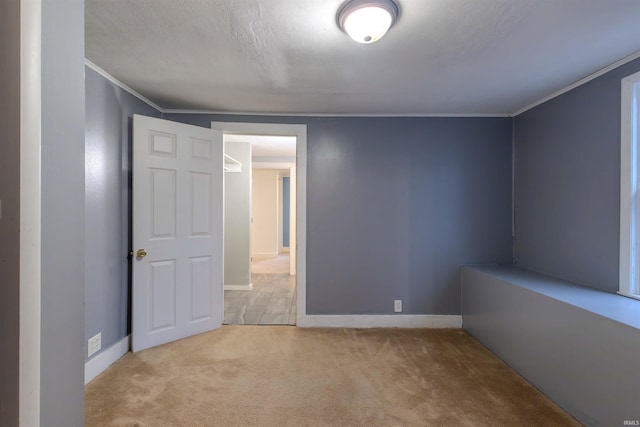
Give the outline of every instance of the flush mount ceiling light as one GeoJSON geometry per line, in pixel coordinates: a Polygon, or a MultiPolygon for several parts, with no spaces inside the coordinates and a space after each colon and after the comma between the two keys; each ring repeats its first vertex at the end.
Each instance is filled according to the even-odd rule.
{"type": "Polygon", "coordinates": [[[338,12],[337,18],[340,28],[354,40],[360,43],[372,43],[383,37],[396,20],[398,15],[398,5],[392,0],[351,0],[344,4],[338,12]]]}

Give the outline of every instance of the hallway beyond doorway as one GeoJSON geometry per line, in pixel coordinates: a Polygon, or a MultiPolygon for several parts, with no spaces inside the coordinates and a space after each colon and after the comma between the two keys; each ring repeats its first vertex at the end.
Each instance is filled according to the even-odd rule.
{"type": "Polygon", "coordinates": [[[251,274],[253,286],[252,291],[224,291],[224,324],[283,325],[295,325],[296,315],[295,297],[296,293],[296,276],[289,276],[289,254],[282,254],[274,258],[255,260],[251,265],[251,274]]]}
{"type": "Polygon", "coordinates": [[[274,258],[263,259],[259,259],[252,261],[251,266],[251,274],[289,274],[290,262],[290,257],[288,253],[283,253],[274,258]]]}

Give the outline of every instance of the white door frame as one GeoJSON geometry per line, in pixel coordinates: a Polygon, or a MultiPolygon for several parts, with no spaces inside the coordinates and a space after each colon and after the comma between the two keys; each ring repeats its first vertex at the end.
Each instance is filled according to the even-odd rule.
{"type": "Polygon", "coordinates": [[[307,216],[306,211],[307,189],[307,126],[303,124],[252,123],[230,122],[215,122],[211,123],[212,128],[222,131],[222,133],[256,135],[293,136],[297,137],[296,146],[296,190],[295,194],[296,200],[296,253],[290,256],[295,256],[296,272],[296,290],[297,298],[296,303],[297,315],[296,324],[301,324],[306,317],[306,222],[307,216]]]}

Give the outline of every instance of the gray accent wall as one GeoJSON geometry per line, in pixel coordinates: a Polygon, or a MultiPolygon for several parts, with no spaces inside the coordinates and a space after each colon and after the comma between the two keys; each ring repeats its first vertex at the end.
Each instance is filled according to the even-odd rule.
{"type": "MultiPolygon", "coordinates": [[[[85,291],[85,322],[84,343],[98,333],[102,333],[102,350],[94,354],[91,359],[127,336],[131,331],[129,314],[131,297],[128,253],[131,249],[131,223],[132,119],[134,113],[154,117],[160,117],[159,111],[110,82],[91,68],[85,67],[86,106],[85,147],[85,208],[86,212],[85,233],[86,264],[85,269],[86,284],[85,291]]],[[[85,360],[89,359],[85,351],[85,360]]]]}
{"type": "Polygon", "coordinates": [[[80,0],[42,0],[42,70],[41,187],[42,191],[41,210],[41,359],[40,426],[81,426],[84,422],[84,346],[85,246],[85,142],[84,125],[85,121],[84,54],[84,2],[80,0]]]}
{"type": "Polygon", "coordinates": [[[640,70],[640,59],[636,59],[564,94],[517,116],[515,120],[515,262],[521,267],[612,292],[618,291],[619,272],[620,158],[621,105],[621,79],[640,70]]]}
{"type": "Polygon", "coordinates": [[[225,184],[224,239],[224,285],[246,286],[251,283],[250,261],[251,257],[251,237],[250,233],[251,221],[251,144],[247,142],[225,142],[225,153],[242,163],[241,172],[225,172],[224,176],[225,184]]]}
{"type": "Polygon", "coordinates": [[[5,1],[1,2],[0,25],[0,79],[2,90],[0,98],[0,195],[2,214],[0,220],[0,341],[2,348],[0,352],[0,426],[18,426],[19,408],[18,404],[19,362],[20,279],[19,275],[20,223],[20,45],[20,5],[18,1],[5,1]]]}
{"type": "Polygon", "coordinates": [[[460,263],[512,262],[511,213],[511,161],[512,123],[510,118],[381,118],[279,117],[194,114],[164,114],[163,118],[208,127],[211,121],[268,122],[307,124],[307,314],[393,314],[393,299],[403,299],[404,314],[460,314],[460,263]]]}

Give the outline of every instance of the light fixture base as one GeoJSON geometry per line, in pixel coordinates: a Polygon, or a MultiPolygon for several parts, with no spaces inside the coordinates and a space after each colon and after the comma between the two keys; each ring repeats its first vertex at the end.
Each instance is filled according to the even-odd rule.
{"type": "Polygon", "coordinates": [[[341,30],[348,34],[352,39],[360,43],[372,43],[380,39],[394,24],[397,20],[399,15],[399,8],[397,3],[392,0],[349,0],[341,6],[337,14],[337,23],[341,30]]]}

